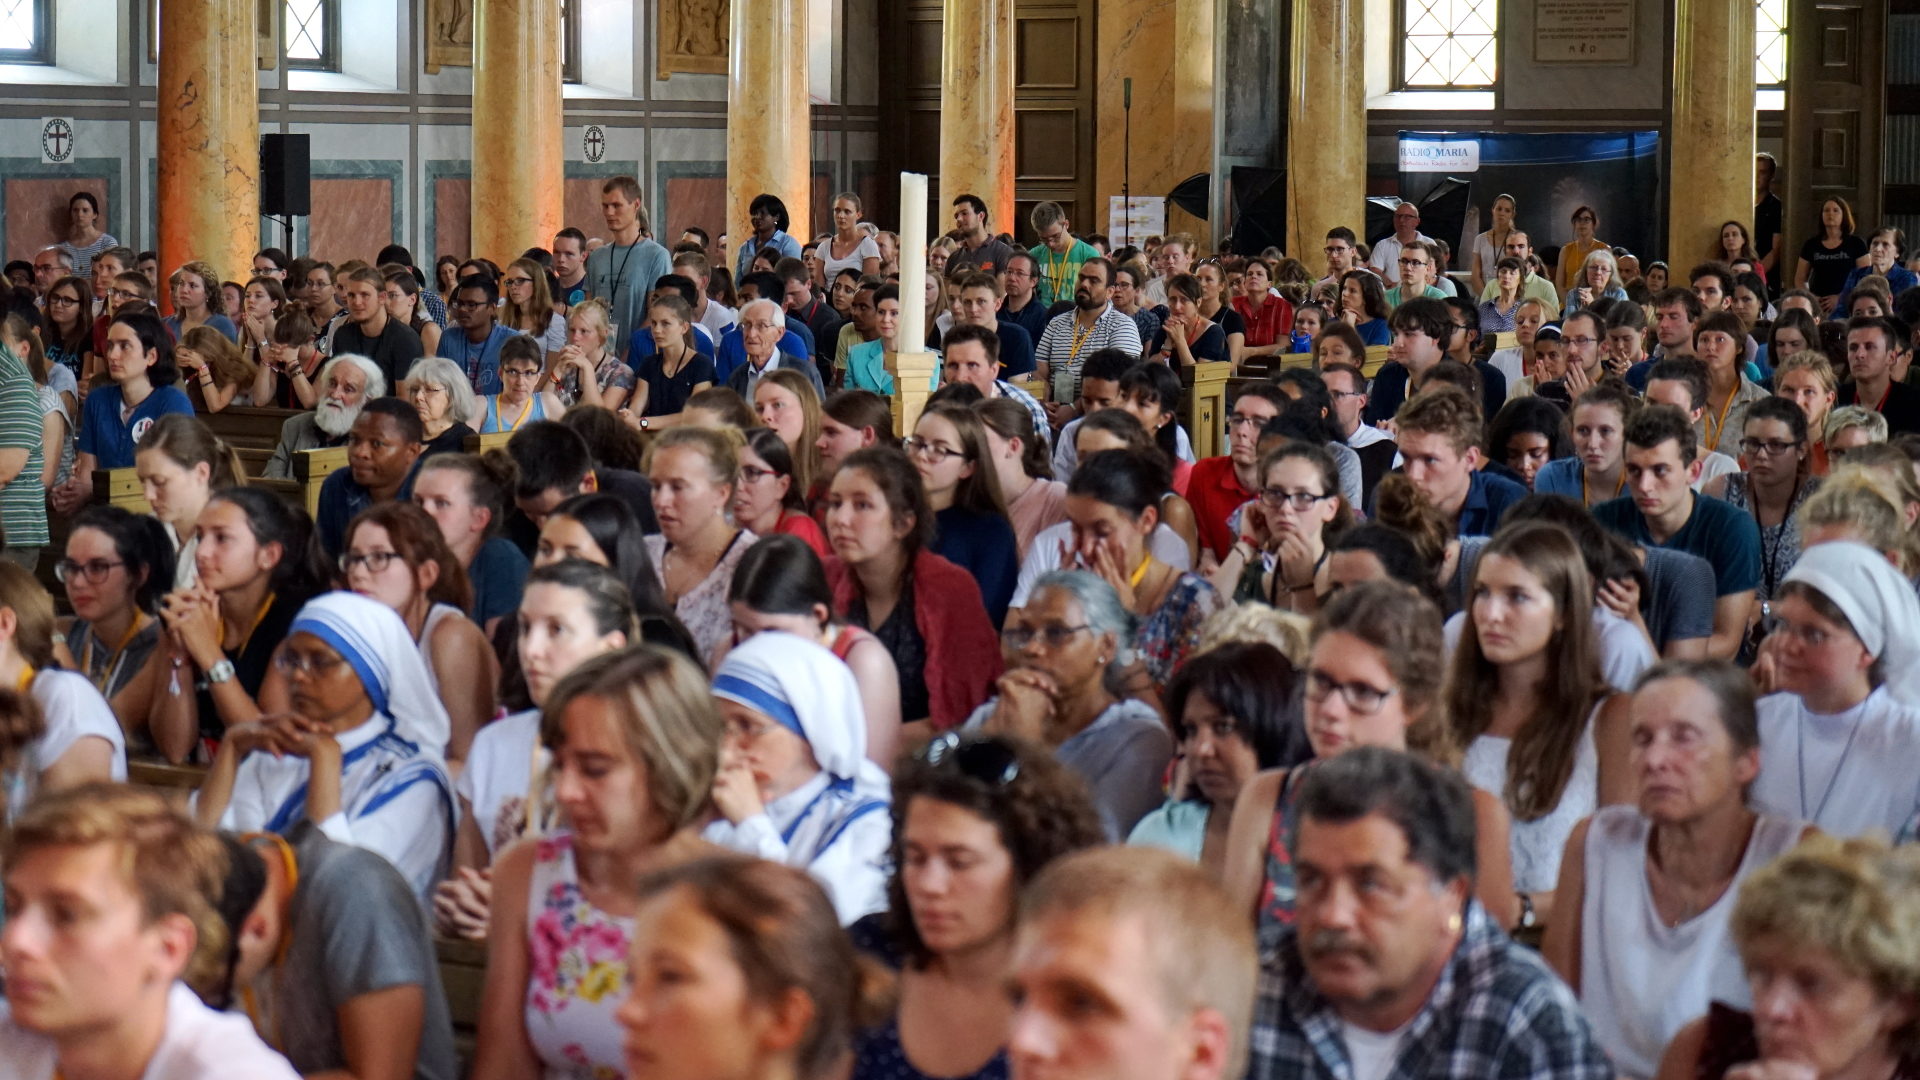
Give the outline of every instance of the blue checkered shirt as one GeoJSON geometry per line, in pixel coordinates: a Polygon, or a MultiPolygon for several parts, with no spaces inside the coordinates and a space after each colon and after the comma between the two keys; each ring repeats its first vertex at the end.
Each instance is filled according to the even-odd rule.
{"type": "MultiPolygon", "coordinates": [[[[1533,952],[1513,942],[1474,901],[1468,906],[1463,937],[1424,1006],[1408,1025],[1387,1080],[1421,1080],[1440,1077],[1482,1080],[1610,1080],[1615,1074],[1570,991],[1533,952]]],[[[1262,967],[1251,1034],[1250,1080],[1354,1080],[1338,1013],[1315,989],[1298,954],[1297,929],[1289,926],[1262,967]]]]}

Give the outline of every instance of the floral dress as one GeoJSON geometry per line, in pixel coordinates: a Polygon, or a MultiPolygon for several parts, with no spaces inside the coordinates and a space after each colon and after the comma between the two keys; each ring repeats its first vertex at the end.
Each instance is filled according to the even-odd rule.
{"type": "MultiPolygon", "coordinates": [[[[612,353],[608,353],[595,368],[598,388],[603,394],[611,390],[621,389],[630,393],[638,381],[634,370],[612,353]]],[[[564,404],[570,408],[579,403],[581,392],[579,368],[569,367],[555,382],[554,389],[556,394],[564,404]]]]}
{"type": "Polygon", "coordinates": [[[1182,573],[1158,609],[1145,619],[1137,634],[1135,649],[1151,676],[1159,693],[1164,696],[1171,677],[1197,644],[1201,627],[1210,616],[1225,606],[1225,601],[1209,582],[1191,573],[1182,573]]]}
{"type": "Polygon", "coordinates": [[[529,1041],[542,1065],[544,1080],[615,1080],[624,1075],[620,1028],[614,1015],[628,994],[627,957],[633,921],[605,914],[588,903],[578,883],[570,833],[561,832],[539,840],[530,881],[528,941],[529,979],[523,1014],[529,1041]]]}

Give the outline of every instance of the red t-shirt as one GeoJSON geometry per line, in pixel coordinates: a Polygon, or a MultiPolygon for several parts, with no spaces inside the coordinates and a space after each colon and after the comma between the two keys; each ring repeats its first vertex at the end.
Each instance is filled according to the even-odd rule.
{"type": "Polygon", "coordinates": [[[1203,460],[1194,465],[1187,484],[1186,497],[1195,515],[1201,547],[1212,549],[1217,558],[1224,558],[1236,539],[1227,522],[1232,512],[1254,497],[1255,493],[1242,486],[1237,477],[1230,456],[1219,456],[1203,460]]]}
{"type": "Polygon", "coordinates": [[[823,559],[831,556],[831,550],[820,526],[813,518],[805,514],[796,512],[788,512],[783,514],[776,527],[777,532],[798,536],[823,559]]]}

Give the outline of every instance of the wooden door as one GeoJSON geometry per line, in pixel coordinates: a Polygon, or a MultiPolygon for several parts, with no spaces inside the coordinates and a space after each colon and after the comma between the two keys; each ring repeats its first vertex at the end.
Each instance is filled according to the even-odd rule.
{"type": "Polygon", "coordinates": [[[1788,66],[1784,174],[1784,230],[1789,257],[1816,227],[1818,205],[1827,198],[1839,195],[1852,207],[1861,235],[1878,226],[1882,210],[1882,157],[1885,96],[1885,47],[1888,0],[1791,0],[1788,21],[1788,66]]]}
{"type": "MultiPolygon", "coordinates": [[[[1076,230],[1085,230],[1102,217],[1094,206],[1094,0],[1015,0],[1015,221],[994,223],[1028,246],[1037,241],[1027,221],[1033,205],[1046,200],[1061,202],[1076,230]]],[[[940,105],[943,15],[941,0],[883,0],[881,33],[882,134],[876,220],[898,221],[898,171],[909,170],[928,174],[931,199],[939,192],[940,105]]],[[[947,208],[929,205],[929,223],[942,231],[951,226],[947,208]]]]}

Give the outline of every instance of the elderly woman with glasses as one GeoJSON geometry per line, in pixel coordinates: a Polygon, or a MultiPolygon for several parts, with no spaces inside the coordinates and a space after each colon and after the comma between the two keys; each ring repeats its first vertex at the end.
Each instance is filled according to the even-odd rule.
{"type": "Polygon", "coordinates": [[[1115,692],[1119,674],[1127,665],[1138,620],[1106,580],[1088,571],[1055,571],[1040,578],[1023,608],[1011,610],[1000,638],[1007,670],[995,683],[995,694],[969,717],[963,730],[1027,739],[1053,751],[1059,760],[1087,780],[1111,838],[1123,838],[1159,803],[1161,777],[1174,750],[1171,738],[1155,707],[1115,692]]]}
{"type": "Polygon", "coordinates": [[[1555,285],[1563,296],[1584,284],[1588,256],[1597,251],[1611,251],[1611,245],[1597,238],[1598,215],[1595,209],[1587,205],[1580,205],[1569,215],[1575,238],[1561,247],[1555,269],[1555,285]]]}
{"type": "Polygon", "coordinates": [[[311,599],[294,619],[272,662],[287,684],[292,712],[229,726],[194,806],[200,824],[238,832],[266,831],[284,835],[309,822],[335,840],[379,852],[405,875],[424,905],[443,872],[453,839],[455,803],[440,748],[447,744],[451,724],[413,638],[400,616],[379,600],[338,591],[311,599]]]}
{"type": "Polygon", "coordinates": [[[421,459],[439,453],[464,452],[467,438],[475,433],[469,422],[475,419],[476,399],[464,372],[452,361],[437,357],[427,357],[416,362],[408,374],[406,384],[408,400],[420,415],[423,431],[421,459]]]}

